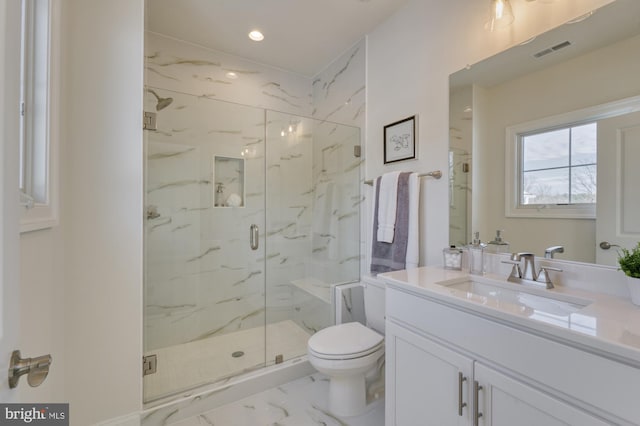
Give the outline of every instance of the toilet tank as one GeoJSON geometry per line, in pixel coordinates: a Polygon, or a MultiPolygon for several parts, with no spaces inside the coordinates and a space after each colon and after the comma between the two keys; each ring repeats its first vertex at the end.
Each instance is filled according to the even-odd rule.
{"type": "Polygon", "coordinates": [[[385,292],[386,284],[380,279],[369,275],[365,275],[361,277],[361,282],[364,288],[364,302],[365,314],[367,326],[383,334],[385,330],[385,292]]]}

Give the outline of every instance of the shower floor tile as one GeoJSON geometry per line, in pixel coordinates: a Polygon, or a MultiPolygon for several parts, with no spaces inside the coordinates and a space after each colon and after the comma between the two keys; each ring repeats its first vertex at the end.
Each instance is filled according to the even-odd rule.
{"type": "MultiPolygon", "coordinates": [[[[157,372],[144,377],[144,400],[148,402],[168,395],[237,375],[265,365],[265,327],[256,327],[155,350],[146,355],[157,354],[157,372]],[[243,352],[242,356],[237,357],[231,356],[235,352],[243,352]]],[[[293,321],[288,320],[267,325],[266,330],[267,339],[266,356],[266,365],[274,365],[276,355],[283,354],[284,361],[305,354],[307,342],[310,335],[293,321]]]]}
{"type": "Polygon", "coordinates": [[[384,426],[384,397],[370,404],[362,415],[348,418],[339,418],[327,412],[329,383],[327,377],[317,373],[265,391],[190,418],[171,424],[177,426],[221,425],[228,426],[270,426],[274,425],[289,426],[315,426],[319,425],[336,426],[384,426]]]}

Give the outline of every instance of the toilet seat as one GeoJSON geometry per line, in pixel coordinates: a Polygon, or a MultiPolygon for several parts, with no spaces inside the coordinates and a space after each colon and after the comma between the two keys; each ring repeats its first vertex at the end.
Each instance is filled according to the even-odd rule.
{"type": "Polygon", "coordinates": [[[352,322],[328,327],[318,332],[311,337],[308,342],[308,349],[309,353],[319,358],[330,360],[346,360],[364,357],[381,349],[384,344],[384,337],[370,329],[357,322],[352,322]]]}

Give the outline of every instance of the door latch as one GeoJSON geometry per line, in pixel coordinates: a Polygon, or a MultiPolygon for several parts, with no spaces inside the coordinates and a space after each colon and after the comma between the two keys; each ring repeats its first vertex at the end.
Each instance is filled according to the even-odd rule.
{"type": "Polygon", "coordinates": [[[47,376],[52,362],[52,358],[50,354],[45,355],[35,358],[21,358],[20,351],[16,350],[12,354],[9,369],[9,388],[15,388],[18,386],[19,378],[26,374],[28,383],[32,387],[36,387],[43,383],[47,376]]]}

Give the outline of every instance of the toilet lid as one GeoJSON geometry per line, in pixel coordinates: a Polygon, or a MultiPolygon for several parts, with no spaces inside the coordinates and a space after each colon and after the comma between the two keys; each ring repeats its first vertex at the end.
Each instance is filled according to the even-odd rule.
{"type": "Polygon", "coordinates": [[[366,355],[376,349],[383,343],[384,337],[370,329],[357,322],[352,322],[328,327],[314,334],[308,341],[308,348],[315,353],[321,356],[324,355],[328,357],[355,355],[358,354],[366,355]]]}

